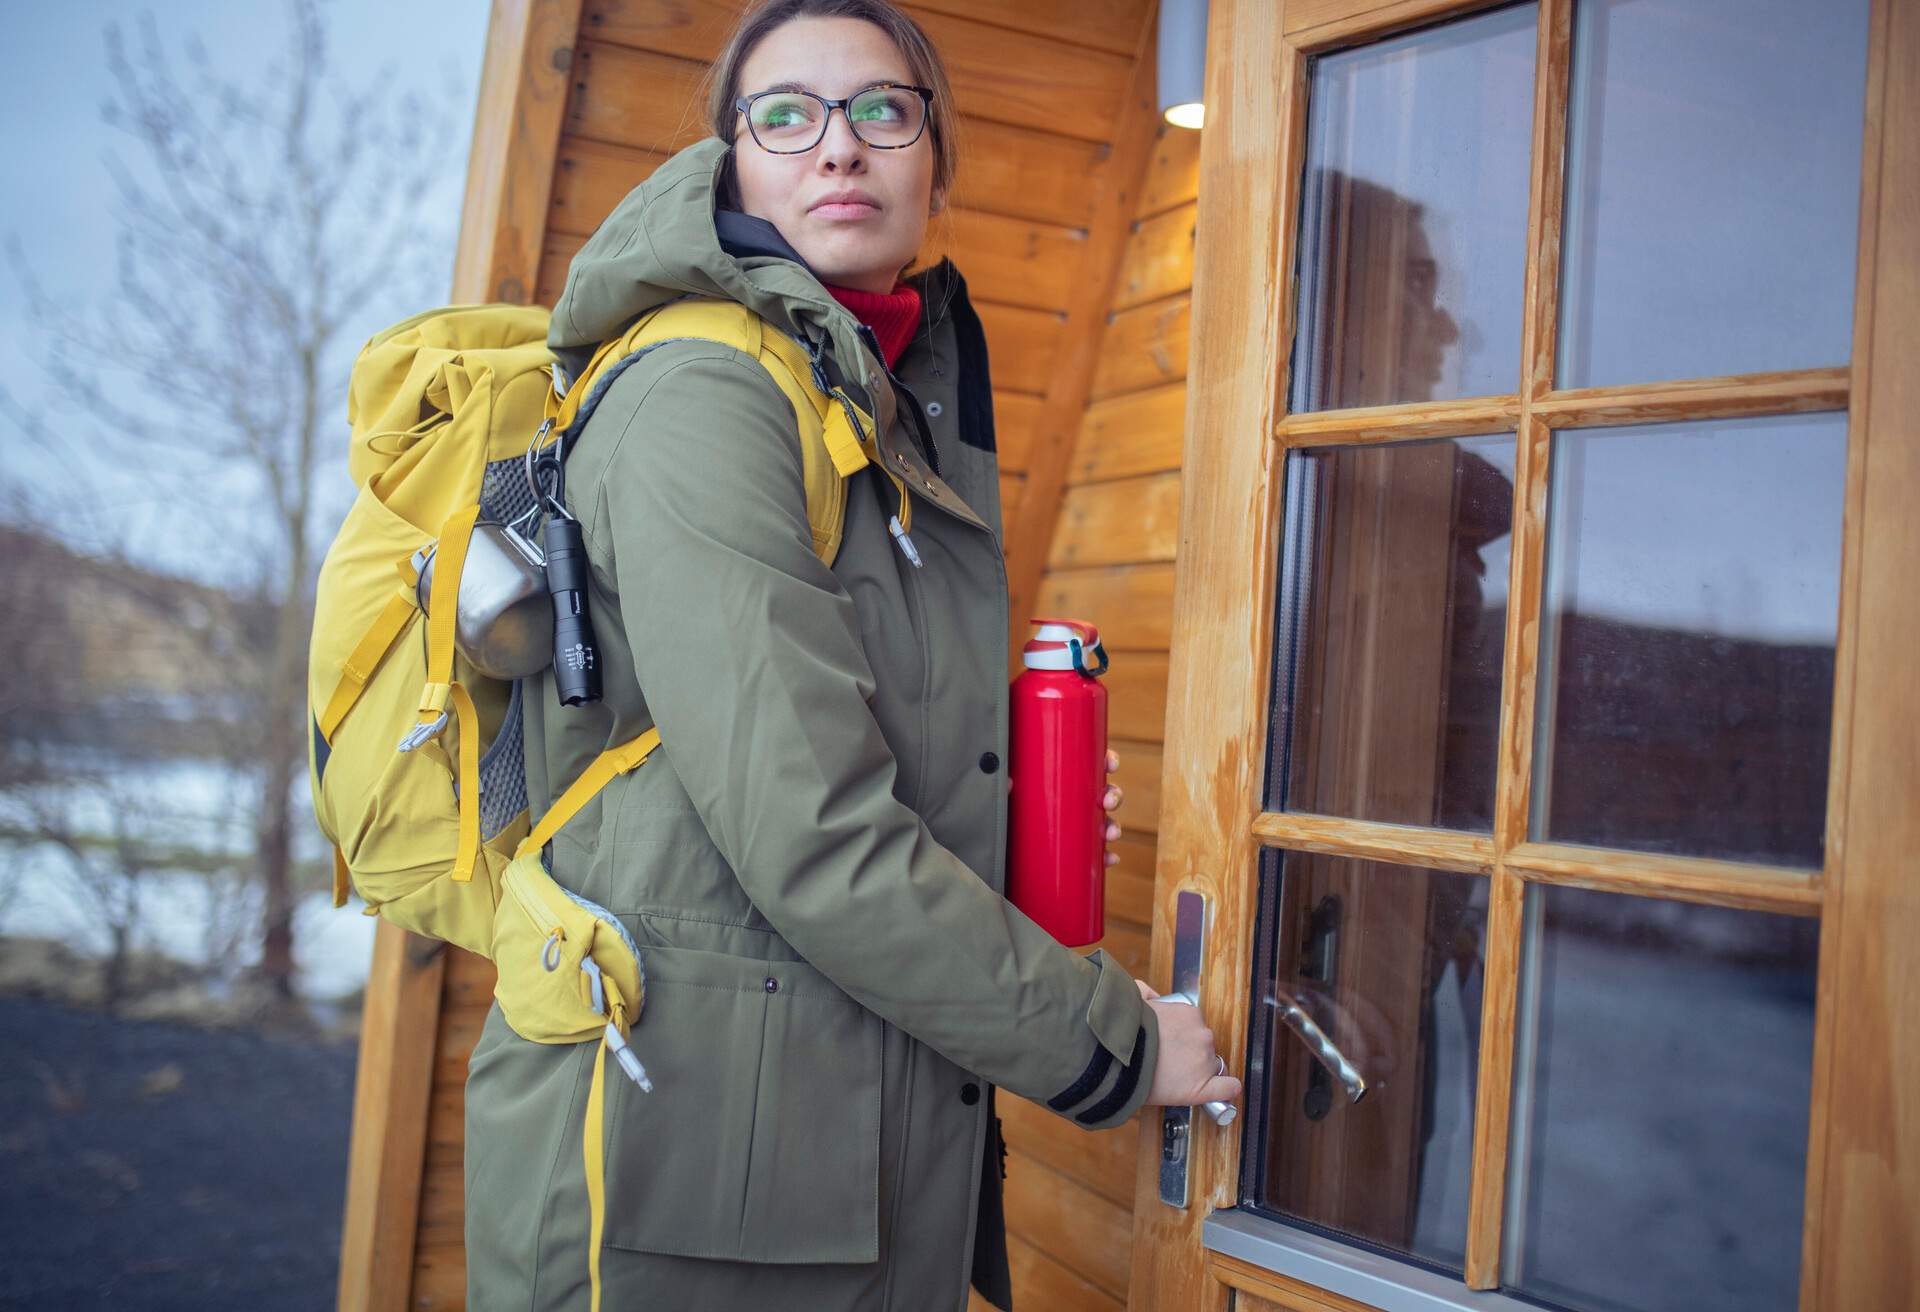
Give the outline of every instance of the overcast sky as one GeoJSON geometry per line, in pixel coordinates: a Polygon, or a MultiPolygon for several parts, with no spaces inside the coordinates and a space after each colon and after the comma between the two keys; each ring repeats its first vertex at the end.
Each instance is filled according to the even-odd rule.
{"type": "MultiPolygon", "coordinates": [[[[8,184],[0,192],[0,237],[17,239],[47,293],[65,302],[101,304],[112,286],[115,191],[105,163],[109,149],[137,160],[131,141],[102,122],[100,110],[110,91],[102,32],[114,20],[131,30],[143,11],[159,16],[168,51],[177,58],[189,33],[198,35],[217,65],[258,66],[285,48],[289,27],[286,5],[269,0],[173,0],[153,5],[124,0],[68,0],[60,5],[7,0],[0,4],[0,161],[8,184]]],[[[325,0],[331,65],[356,76],[387,66],[393,79],[444,106],[458,123],[456,156],[447,160],[441,203],[449,274],[489,10],[485,0],[325,0]]],[[[129,526],[128,545],[154,562],[207,574],[208,554],[196,549],[183,556],[166,526],[178,519],[154,501],[154,490],[101,468],[88,472],[106,505],[129,526]]],[[[11,266],[0,267],[0,385],[25,400],[40,397],[35,330],[11,266]]],[[[16,427],[0,418],[0,444],[9,476],[52,474],[34,462],[16,427]]],[[[426,305],[381,303],[345,335],[355,342],[426,305]]],[[[339,394],[339,452],[346,450],[344,385],[339,394]]]]}

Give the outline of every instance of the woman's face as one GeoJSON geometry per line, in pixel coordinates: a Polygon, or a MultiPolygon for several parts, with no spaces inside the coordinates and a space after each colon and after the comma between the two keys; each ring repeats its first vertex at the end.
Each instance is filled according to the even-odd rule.
{"type": "MultiPolygon", "coordinates": [[[[875,149],[855,137],[842,110],[830,113],[825,135],[815,147],[800,154],[778,154],[761,149],[749,133],[744,115],[735,113],[735,172],[743,211],[771,222],[824,282],[875,292],[888,292],[921,247],[929,217],[945,200],[932,191],[934,157],[931,122],[914,145],[899,149],[875,149]]],[[[878,82],[916,83],[906,60],[883,29],[858,18],[793,18],[761,39],[740,67],[739,94],[744,97],[785,83],[836,100],[878,82]]]]}

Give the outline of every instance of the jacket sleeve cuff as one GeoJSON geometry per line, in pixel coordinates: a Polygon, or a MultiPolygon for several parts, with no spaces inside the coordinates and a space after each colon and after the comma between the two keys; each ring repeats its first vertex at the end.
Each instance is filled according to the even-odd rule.
{"type": "Polygon", "coordinates": [[[1086,1014],[1092,1052],[1078,1077],[1044,1103],[1049,1109],[1089,1129],[1113,1128],[1126,1122],[1141,1108],[1151,1088],[1158,1047],[1157,1016],[1139,993],[1130,975],[1101,948],[1087,957],[1099,967],[1100,974],[1086,1014]]]}

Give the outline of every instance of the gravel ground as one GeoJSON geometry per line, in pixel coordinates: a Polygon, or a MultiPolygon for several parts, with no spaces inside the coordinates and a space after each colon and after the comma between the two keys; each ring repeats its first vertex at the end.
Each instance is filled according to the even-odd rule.
{"type": "Polygon", "coordinates": [[[50,1001],[0,998],[0,1307],[154,1309],[266,1312],[334,1307],[356,1050],[350,1042],[293,1039],[159,1021],[131,1021],[50,1001]]]}

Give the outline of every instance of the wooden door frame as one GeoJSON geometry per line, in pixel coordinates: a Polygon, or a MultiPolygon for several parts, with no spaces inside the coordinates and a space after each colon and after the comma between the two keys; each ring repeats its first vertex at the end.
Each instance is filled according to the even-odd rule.
{"type": "MultiPolygon", "coordinates": [[[[1524,880],[1581,882],[1822,917],[1800,1306],[1830,1312],[1920,1297],[1909,1271],[1920,1214],[1920,957],[1907,946],[1920,939],[1920,679],[1911,654],[1920,649],[1920,520],[1905,508],[1920,498],[1920,373],[1910,362],[1920,320],[1920,3],[1871,0],[1853,358],[1850,367],[1671,389],[1641,420],[1738,413],[1739,399],[1772,387],[1796,409],[1848,408],[1848,461],[1826,861],[1818,876],[1778,877],[1732,863],[1601,861],[1539,843],[1509,870],[1486,838],[1422,834],[1426,863],[1492,875],[1489,954],[1516,954],[1524,880]]],[[[1168,987],[1175,898],[1184,889],[1206,894],[1216,923],[1200,989],[1206,1014],[1232,1069],[1245,1071],[1260,840],[1394,859],[1336,821],[1260,815],[1283,444],[1311,433],[1313,420],[1283,421],[1308,55],[1316,51],[1489,7],[1485,0],[1212,0],[1190,351],[1205,372],[1189,385],[1160,838],[1153,903],[1152,982],[1168,987]]],[[[1137,1161],[1131,1307],[1224,1312],[1234,1286],[1289,1306],[1324,1307],[1289,1283],[1203,1249],[1206,1213],[1235,1206],[1245,1118],[1223,1130],[1196,1116],[1187,1209],[1158,1202],[1158,1117],[1149,1112],[1137,1161]]],[[[1534,589],[1541,556],[1539,462],[1558,415],[1610,405],[1604,393],[1547,395],[1552,315],[1537,312],[1524,350],[1526,389],[1502,403],[1447,403],[1384,419],[1380,437],[1462,434],[1499,423],[1520,433],[1513,597],[1534,589]]],[[[1557,259],[1559,134],[1535,133],[1546,146],[1530,191],[1528,302],[1536,308],[1557,259]]],[[[1501,723],[1501,824],[1521,817],[1531,709],[1507,701],[1501,723]]],[[[1535,122],[1564,105],[1565,80],[1542,74],[1567,61],[1568,0],[1544,0],[1535,122]]],[[[1504,1131],[1504,1098],[1488,1090],[1511,1066],[1510,1040],[1484,1058],[1475,1172],[1504,1173],[1488,1131],[1504,1131]]],[[[1497,1279],[1498,1192],[1476,1189],[1468,1277],[1482,1287],[1497,1279]]],[[[1525,604],[1510,607],[1509,668],[1528,664],[1525,604]]],[[[1512,1002],[1489,994],[1488,1037],[1512,1002]]],[[[1501,833],[1510,859],[1519,834],[1501,833]]]]}

